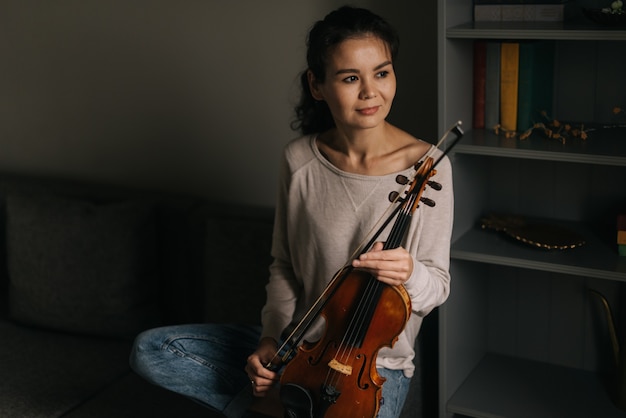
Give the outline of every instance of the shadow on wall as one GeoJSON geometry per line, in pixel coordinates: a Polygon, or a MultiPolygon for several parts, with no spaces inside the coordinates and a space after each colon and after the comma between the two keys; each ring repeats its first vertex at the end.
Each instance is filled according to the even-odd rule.
{"type": "MultiPolygon", "coordinates": [[[[162,1],[109,2],[2,0],[5,18],[0,28],[8,59],[0,66],[3,97],[1,116],[0,167],[5,170],[179,190],[246,203],[273,205],[279,157],[283,145],[297,134],[289,128],[298,85],[298,73],[304,68],[305,36],[311,24],[344,2],[275,0],[265,4],[249,0],[234,2],[162,1]],[[248,193],[240,194],[244,185],[248,193]]],[[[416,6],[380,5],[373,1],[356,1],[354,5],[368,7],[390,19],[400,29],[404,45],[398,70],[403,75],[392,121],[423,138],[427,123],[415,123],[416,119],[431,122],[437,118],[418,109],[433,102],[422,98],[421,85],[434,85],[422,63],[421,48],[413,45],[425,41],[422,35],[411,35],[424,28],[408,18],[416,6]]]]}

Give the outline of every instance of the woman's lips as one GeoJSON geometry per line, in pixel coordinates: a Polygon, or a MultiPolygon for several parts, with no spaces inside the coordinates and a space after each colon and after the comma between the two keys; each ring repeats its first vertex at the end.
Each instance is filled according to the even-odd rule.
{"type": "Polygon", "coordinates": [[[378,111],[379,107],[380,106],[376,106],[374,107],[370,107],[366,108],[358,109],[358,112],[364,115],[372,115],[376,113],[378,111]]]}

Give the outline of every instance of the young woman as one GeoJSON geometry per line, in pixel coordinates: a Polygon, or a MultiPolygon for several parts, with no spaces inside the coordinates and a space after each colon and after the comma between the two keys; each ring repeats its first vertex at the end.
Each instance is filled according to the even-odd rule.
{"type": "MultiPolygon", "coordinates": [[[[281,169],[270,271],[266,304],[262,311],[262,327],[213,325],[209,324],[168,327],[144,332],[137,338],[131,359],[134,370],[152,382],[200,401],[228,416],[240,416],[246,405],[246,393],[264,397],[280,380],[279,372],[264,367],[274,359],[281,340],[302,318],[335,274],[347,261],[370,272],[380,281],[393,286],[404,286],[410,298],[412,314],[394,346],[381,348],[376,359],[377,372],[385,379],[379,418],[399,417],[414,370],[414,343],[424,316],[445,301],[449,293],[449,251],[453,212],[451,167],[446,157],[442,160],[433,179],[444,187],[430,195],[437,207],[416,209],[402,245],[394,249],[383,249],[386,230],[369,251],[352,260],[353,252],[389,208],[389,192],[400,189],[395,178],[400,174],[412,179],[416,163],[430,150],[436,160],[441,152],[387,122],[396,90],[394,64],[398,50],[398,39],[395,31],[385,20],[365,9],[342,7],[315,24],[308,35],[307,68],[302,75],[302,97],[297,109],[296,128],[304,135],[285,146],[281,169]]],[[[319,320],[307,333],[306,340],[314,341],[323,335],[325,324],[319,320]]]]}

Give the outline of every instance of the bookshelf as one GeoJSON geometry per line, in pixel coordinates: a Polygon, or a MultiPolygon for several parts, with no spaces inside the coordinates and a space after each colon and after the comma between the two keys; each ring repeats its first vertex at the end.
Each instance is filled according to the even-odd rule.
{"type": "Polygon", "coordinates": [[[495,22],[472,22],[472,0],[444,0],[439,2],[439,129],[441,133],[457,120],[463,120],[466,134],[451,155],[455,179],[455,222],[451,252],[452,289],[449,299],[439,310],[439,417],[493,417],[624,417],[626,412],[614,407],[606,387],[611,355],[608,337],[586,289],[592,288],[604,293],[616,312],[626,311],[626,258],[616,254],[614,216],[626,201],[626,127],[602,128],[615,125],[608,108],[611,104],[626,107],[626,29],[599,27],[583,19],[565,23],[495,22]],[[550,39],[556,41],[553,115],[556,119],[578,121],[594,127],[587,140],[571,139],[563,143],[534,134],[527,140],[500,137],[488,130],[472,130],[472,73],[473,43],[475,39],[500,40],[550,39]],[[514,213],[568,228],[585,237],[586,245],[571,250],[553,251],[536,249],[479,226],[480,217],[491,212],[514,213]]]}
{"type": "Polygon", "coordinates": [[[470,22],[446,28],[445,32],[448,39],[515,39],[519,40],[532,39],[571,40],[602,41],[626,40],[626,31],[613,28],[601,27],[583,22],[567,23],[551,22],[470,22]]]}

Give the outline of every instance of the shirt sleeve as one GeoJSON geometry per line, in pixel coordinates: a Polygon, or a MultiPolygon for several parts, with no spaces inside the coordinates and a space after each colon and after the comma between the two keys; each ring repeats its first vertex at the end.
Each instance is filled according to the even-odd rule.
{"type": "Polygon", "coordinates": [[[272,247],[273,262],[270,266],[270,277],[266,289],[266,303],[261,311],[262,329],[261,337],[270,337],[279,342],[282,333],[292,320],[301,286],[296,279],[291,262],[287,231],[287,215],[288,195],[291,172],[285,155],[283,155],[279,177],[279,186],[277,197],[272,247]]]}

